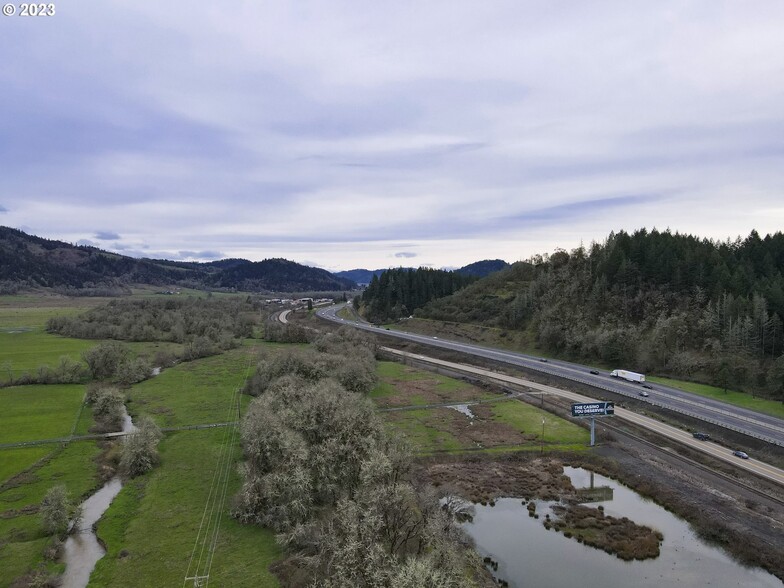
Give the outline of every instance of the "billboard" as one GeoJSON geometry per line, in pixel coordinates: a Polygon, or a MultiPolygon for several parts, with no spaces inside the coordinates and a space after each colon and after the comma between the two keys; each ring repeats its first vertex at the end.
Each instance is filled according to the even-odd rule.
{"type": "Polygon", "coordinates": [[[591,403],[579,403],[571,405],[572,417],[592,417],[614,415],[614,402],[593,402],[591,403]]]}

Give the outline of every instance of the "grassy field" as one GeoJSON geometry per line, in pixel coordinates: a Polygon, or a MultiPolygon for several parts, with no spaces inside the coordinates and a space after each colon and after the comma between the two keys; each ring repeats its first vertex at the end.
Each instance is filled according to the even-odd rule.
{"type": "MultiPolygon", "coordinates": [[[[162,464],[149,474],[126,485],[98,524],[98,535],[107,543],[108,553],[98,564],[89,583],[90,588],[117,586],[129,587],[178,586],[182,584],[206,501],[223,434],[222,430],[186,431],[168,435],[160,446],[162,464]]],[[[271,532],[254,526],[240,525],[224,511],[210,581],[214,586],[253,587],[259,586],[272,587],[279,585],[267,568],[281,555],[271,532]]],[[[238,489],[240,482],[236,469],[232,466],[227,497],[231,497],[238,489]]],[[[240,458],[240,449],[236,446],[234,458],[240,458]]]]}
{"type": "Polygon", "coordinates": [[[466,382],[434,373],[415,369],[397,362],[381,361],[376,364],[379,382],[369,395],[380,407],[411,406],[434,404],[449,402],[460,402],[492,398],[496,395],[476,387],[466,382]]]}
{"type": "Polygon", "coordinates": [[[51,367],[56,367],[61,357],[68,357],[76,361],[82,362],[82,353],[97,345],[97,341],[74,339],[59,336],[36,330],[29,331],[12,331],[0,332],[0,379],[7,381],[10,377],[17,378],[25,372],[33,374],[39,366],[45,365],[51,367]]]}
{"type": "MultiPolygon", "coordinates": [[[[9,586],[13,579],[36,567],[42,560],[42,553],[49,540],[42,531],[37,507],[46,492],[55,485],[64,484],[74,498],[87,497],[98,485],[94,460],[100,451],[95,442],[72,443],[64,449],[37,449],[51,452],[50,456],[28,471],[17,484],[7,485],[0,491],[0,574],[0,586],[9,586]]],[[[0,455],[4,460],[6,456],[23,450],[0,450],[0,455]]],[[[49,564],[49,570],[56,572],[62,571],[62,564],[49,564]]]]}
{"type": "MultiPolygon", "coordinates": [[[[181,584],[217,459],[223,429],[171,433],[160,443],[162,462],[153,472],[125,487],[101,522],[100,532],[109,550],[92,579],[95,586],[145,586],[181,584]]],[[[96,441],[70,443],[67,447],[50,445],[0,450],[0,588],[7,585],[40,564],[49,538],[43,534],[37,508],[43,496],[53,485],[64,483],[73,497],[82,498],[98,487],[96,459],[101,451],[96,441]]],[[[179,365],[127,391],[131,414],[151,414],[163,427],[236,419],[236,413],[226,411],[235,390],[243,384],[249,366],[254,368],[258,349],[256,342],[246,342],[242,348],[217,356],[179,365]]],[[[9,368],[15,377],[26,371],[34,372],[41,365],[55,366],[63,355],[79,361],[83,352],[101,341],[71,339],[45,333],[45,322],[52,316],[77,314],[105,300],[23,295],[0,297],[0,379],[6,379],[9,368]]],[[[29,385],[0,389],[0,443],[67,436],[73,430],[78,434],[87,433],[94,423],[90,407],[83,407],[84,385],[29,385]]],[[[280,555],[272,533],[256,527],[240,525],[230,518],[226,506],[211,576],[214,585],[249,586],[277,586],[276,581],[267,568],[280,555]]],[[[133,353],[150,355],[160,348],[178,352],[181,346],[165,343],[127,343],[133,353]]],[[[239,477],[235,466],[231,467],[228,498],[239,488],[239,477]]],[[[47,563],[46,568],[53,573],[61,572],[64,564],[47,563]]],[[[154,292],[142,289],[136,296],[156,296],[154,292]]],[[[235,461],[241,457],[238,442],[234,448],[235,461]]],[[[273,344],[265,347],[273,351],[281,346],[273,344]]],[[[243,407],[251,400],[243,396],[243,407]]]]}
{"type": "Polygon", "coordinates": [[[0,443],[9,443],[30,440],[56,438],[66,436],[71,432],[85,393],[85,387],[81,385],[28,385],[0,389],[0,443]]]}
{"type": "Polygon", "coordinates": [[[490,407],[493,413],[494,420],[510,425],[522,433],[538,435],[540,443],[544,443],[546,448],[562,450],[568,447],[578,446],[584,448],[590,441],[590,434],[588,430],[536,407],[514,400],[510,400],[492,404],[490,407]],[[520,405],[526,408],[520,411],[520,405]]]}
{"type": "Polygon", "coordinates": [[[421,454],[470,451],[547,450],[584,450],[589,441],[589,434],[585,429],[533,406],[489,392],[462,381],[392,362],[378,362],[379,383],[370,395],[380,408],[411,407],[444,403],[467,403],[471,416],[449,407],[406,410],[388,410],[382,413],[391,428],[399,431],[408,438],[416,451],[421,454]],[[541,419],[545,419],[545,434],[542,440],[541,419]]]}
{"type": "MultiPolygon", "coordinates": [[[[254,368],[259,347],[274,348],[259,342],[258,346],[245,346],[220,355],[181,364],[163,371],[160,375],[132,387],[127,396],[127,407],[132,416],[145,413],[153,417],[161,427],[168,427],[219,422],[226,419],[228,403],[236,388],[242,386],[249,368],[254,368]]],[[[243,403],[250,403],[250,397],[243,396],[243,403]]],[[[233,421],[237,415],[230,415],[233,421]]]]}
{"type": "MultiPolygon", "coordinates": [[[[150,473],[126,485],[99,522],[98,534],[107,544],[108,553],[98,564],[90,582],[90,587],[125,586],[178,585],[182,583],[201,519],[225,429],[168,433],[160,445],[161,464],[150,473]]],[[[234,391],[243,384],[249,365],[254,366],[259,347],[274,351],[282,346],[259,343],[258,347],[248,346],[217,356],[179,365],[164,371],[160,376],[134,386],[129,393],[129,407],[134,415],[149,414],[163,426],[219,422],[237,415],[227,413],[234,391]]],[[[259,527],[240,525],[230,517],[226,505],[210,581],[219,586],[278,586],[268,567],[281,555],[272,533],[259,527]]],[[[239,487],[240,481],[236,467],[232,466],[227,495],[229,500],[239,487]]],[[[234,460],[240,460],[241,451],[238,442],[234,448],[234,460]]],[[[247,397],[241,397],[244,405],[251,400],[247,397]]]]}

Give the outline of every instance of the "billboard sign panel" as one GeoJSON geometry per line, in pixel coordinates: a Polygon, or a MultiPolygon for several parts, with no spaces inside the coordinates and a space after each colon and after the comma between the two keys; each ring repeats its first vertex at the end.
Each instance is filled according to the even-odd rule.
{"type": "Polygon", "coordinates": [[[614,415],[614,402],[594,402],[592,403],[579,403],[571,405],[572,417],[592,417],[614,415]]]}

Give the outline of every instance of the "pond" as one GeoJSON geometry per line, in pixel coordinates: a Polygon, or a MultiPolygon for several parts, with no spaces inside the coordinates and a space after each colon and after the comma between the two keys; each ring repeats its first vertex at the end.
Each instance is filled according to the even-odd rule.
{"type": "MultiPolygon", "coordinates": [[[[702,541],[686,522],[614,480],[593,474],[593,486],[604,488],[607,492],[594,495],[605,498],[612,492],[612,499],[589,503],[591,507],[603,505],[606,514],[617,517],[627,517],[635,522],[661,531],[664,537],[659,558],[640,561],[623,561],[605,552],[582,544],[555,531],[545,529],[543,521],[546,514],[554,515],[550,507],[557,503],[535,500],[540,519],[531,518],[520,498],[497,499],[494,506],[475,505],[474,522],[463,523],[463,528],[474,540],[480,555],[490,557],[499,564],[494,576],[507,580],[512,587],[558,588],[569,586],[585,588],[621,588],[702,587],[725,588],[739,586],[750,588],[781,588],[784,584],[774,576],[758,568],[747,568],[737,563],[723,551],[702,541]]],[[[566,467],[564,471],[577,489],[591,486],[591,472],[583,469],[566,467]]]]}

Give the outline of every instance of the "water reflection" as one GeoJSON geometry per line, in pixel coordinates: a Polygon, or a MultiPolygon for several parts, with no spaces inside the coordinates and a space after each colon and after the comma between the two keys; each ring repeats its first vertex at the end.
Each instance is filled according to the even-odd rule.
{"type": "MultiPolygon", "coordinates": [[[[585,546],[552,530],[546,530],[542,523],[546,514],[552,515],[551,502],[536,501],[538,520],[531,517],[520,499],[505,498],[497,501],[495,507],[476,505],[473,522],[464,524],[465,531],[473,537],[482,556],[489,556],[499,564],[496,575],[515,587],[559,588],[572,585],[588,588],[657,588],[676,586],[725,588],[739,586],[751,588],[781,588],[782,581],[760,569],[745,568],[734,561],[722,551],[701,541],[686,522],[613,480],[595,474],[594,487],[606,486],[612,489],[613,499],[595,502],[592,506],[602,505],[606,514],[618,517],[627,517],[639,524],[649,526],[662,532],[664,536],[660,556],[652,560],[626,562],[599,550],[585,546]]],[[[582,469],[564,468],[575,487],[589,487],[591,472],[582,469]]]]}
{"type": "Polygon", "coordinates": [[[473,420],[475,416],[469,407],[471,405],[465,404],[460,404],[458,405],[451,405],[447,407],[457,411],[473,420]]]}

